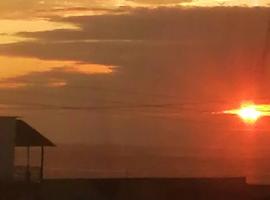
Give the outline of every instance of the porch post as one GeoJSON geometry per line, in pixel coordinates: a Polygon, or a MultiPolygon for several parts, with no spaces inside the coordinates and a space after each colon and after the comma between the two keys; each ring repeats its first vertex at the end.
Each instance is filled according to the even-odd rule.
{"type": "Polygon", "coordinates": [[[44,175],[44,147],[42,144],[41,149],[41,156],[40,171],[40,181],[43,181],[44,175]]]}
{"type": "Polygon", "coordinates": [[[30,147],[28,144],[27,149],[27,159],[26,174],[26,181],[29,182],[30,182],[31,177],[30,168],[30,147]]]}

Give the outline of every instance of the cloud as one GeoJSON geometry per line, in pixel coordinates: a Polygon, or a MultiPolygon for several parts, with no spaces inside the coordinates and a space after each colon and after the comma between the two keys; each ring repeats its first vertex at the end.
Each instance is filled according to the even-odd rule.
{"type": "Polygon", "coordinates": [[[126,0],[134,3],[142,4],[159,5],[179,4],[185,2],[192,2],[192,0],[126,0]]]}
{"type": "Polygon", "coordinates": [[[92,7],[72,7],[50,8],[44,9],[46,8],[35,10],[36,11],[32,14],[35,16],[49,18],[53,16],[65,17],[78,16],[86,16],[95,15],[114,14],[121,14],[128,12],[129,8],[128,10],[129,7],[125,7],[121,6],[123,7],[114,8],[110,7],[106,8],[92,7]]]}
{"type": "Polygon", "coordinates": [[[46,86],[51,87],[63,87],[67,85],[68,81],[67,77],[63,76],[61,74],[74,76],[79,75],[89,76],[94,75],[101,75],[114,73],[116,67],[110,66],[97,65],[74,63],[70,62],[71,66],[60,66],[48,68],[44,68],[43,70],[33,69],[27,69],[13,74],[5,75],[7,77],[0,80],[0,87],[3,89],[17,88],[33,86],[32,87],[42,86],[42,87],[46,86]],[[50,78],[47,76],[51,76],[50,78]]]}
{"type": "MultiPolygon", "coordinates": [[[[74,23],[82,29],[80,30],[68,30],[64,29],[53,31],[27,32],[23,32],[18,35],[24,37],[35,38],[40,40],[57,41],[92,40],[149,40],[162,41],[167,40],[172,41],[191,42],[195,40],[195,42],[205,41],[209,36],[209,31],[213,41],[224,41],[226,37],[225,33],[229,33],[230,39],[242,40],[252,39],[256,32],[250,30],[257,27],[259,33],[265,29],[266,23],[268,16],[268,9],[258,9],[232,8],[217,8],[213,9],[209,8],[182,9],[176,8],[170,8],[148,9],[138,8],[140,9],[130,9],[128,14],[113,15],[109,14],[94,16],[70,17],[57,19],[61,22],[74,23]],[[243,31],[247,32],[246,37],[235,37],[243,31]],[[235,26],[239,26],[239,31],[230,29],[235,26]],[[250,36],[251,38],[246,38],[250,36]]],[[[211,40],[206,41],[211,43],[211,40]]]]}
{"type": "MultiPolygon", "coordinates": [[[[144,70],[144,66],[162,69],[162,66],[170,63],[171,67],[184,65],[187,69],[190,65],[202,65],[198,63],[192,63],[201,59],[206,63],[211,61],[211,65],[219,67],[219,60],[227,59],[224,62],[241,62],[232,60],[238,60],[246,54],[251,54],[252,49],[259,53],[251,55],[249,62],[256,62],[256,57],[260,53],[267,29],[268,9],[226,8],[204,8],[188,9],[165,8],[161,9],[137,9],[131,10],[129,14],[73,17],[59,19],[62,21],[77,24],[82,30],[60,30],[37,32],[26,32],[18,34],[22,37],[35,38],[36,42],[27,42],[10,45],[2,45],[0,51],[4,54],[28,56],[38,57],[42,59],[64,59],[100,64],[122,66],[122,70],[131,70],[135,65],[137,69],[144,70]],[[58,50],[52,52],[51,49],[58,50]],[[238,27],[233,30],[232,27],[238,27]]],[[[233,66],[237,63],[232,63],[228,65],[233,66]]]]}
{"type": "MultiPolygon", "coordinates": [[[[111,9],[115,8],[116,10],[119,6],[118,1],[112,0],[69,0],[65,1],[53,0],[45,0],[41,1],[35,0],[11,0],[7,1],[0,1],[0,9],[1,13],[0,16],[6,18],[18,18],[22,19],[29,18],[33,18],[42,15],[49,15],[55,13],[56,10],[61,11],[72,12],[76,11],[72,8],[98,9],[111,9]],[[46,13],[43,12],[46,11],[46,13]]],[[[83,9],[75,9],[79,12],[83,12],[83,9]]]]}
{"type": "MultiPolygon", "coordinates": [[[[33,42],[24,42],[0,46],[0,52],[7,55],[33,57],[48,60],[72,60],[94,64],[118,66],[125,81],[141,77],[139,81],[135,81],[138,86],[149,85],[149,82],[159,82],[165,92],[167,86],[175,89],[171,91],[186,87],[186,83],[192,88],[196,88],[200,81],[212,82],[217,76],[221,86],[226,87],[226,79],[235,80],[235,84],[247,76],[239,77],[242,72],[246,76],[251,70],[249,63],[255,63],[259,58],[267,29],[268,9],[226,8],[198,8],[192,9],[160,8],[158,9],[138,9],[130,10],[129,14],[71,17],[56,20],[63,22],[73,23],[79,26],[81,30],[60,30],[20,33],[20,37],[27,37],[37,39],[33,42]],[[168,84],[165,74],[169,76],[178,76],[179,84],[178,86],[168,84]],[[186,80],[186,76],[193,77],[197,80],[186,80]],[[159,73],[165,75],[159,77],[159,73]],[[241,67],[237,65],[242,62],[241,67]]],[[[204,89],[200,88],[200,92],[204,93],[204,89]]]]}
{"type": "Polygon", "coordinates": [[[245,0],[232,1],[223,0],[225,1],[189,0],[67,0],[63,1],[57,0],[26,0],[11,0],[7,1],[0,1],[0,16],[6,18],[31,18],[39,16],[59,15],[64,16],[97,14],[101,14],[122,10],[122,8],[129,7],[135,8],[136,7],[143,7],[148,8],[168,6],[203,6],[201,7],[210,6],[244,6],[242,7],[251,6],[267,6],[268,1],[253,2],[245,0]]]}

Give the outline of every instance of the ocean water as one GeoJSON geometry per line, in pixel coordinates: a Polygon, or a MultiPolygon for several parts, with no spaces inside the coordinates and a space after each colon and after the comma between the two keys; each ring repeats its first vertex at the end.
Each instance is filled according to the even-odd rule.
{"type": "MultiPolygon", "coordinates": [[[[156,153],[156,149],[149,150],[149,148],[131,147],[127,149],[107,147],[93,147],[63,146],[55,148],[50,148],[46,150],[45,159],[45,174],[46,178],[106,178],[110,177],[114,178],[125,177],[190,177],[236,177],[245,176],[248,183],[255,184],[270,184],[270,155],[269,149],[245,152],[236,149],[229,151],[228,149],[222,150],[214,149],[190,151],[184,151],[183,155],[172,155],[168,152],[164,153],[156,153]]],[[[26,154],[25,149],[20,149],[16,151],[16,163],[22,165],[26,163],[26,154]]],[[[31,152],[31,162],[32,166],[38,166],[40,162],[39,149],[33,148],[31,152]]]]}

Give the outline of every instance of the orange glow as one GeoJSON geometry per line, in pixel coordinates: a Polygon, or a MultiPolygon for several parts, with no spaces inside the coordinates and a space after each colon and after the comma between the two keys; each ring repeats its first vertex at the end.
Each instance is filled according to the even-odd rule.
{"type": "Polygon", "coordinates": [[[191,1],[185,1],[182,3],[180,3],[180,5],[187,6],[200,6],[205,7],[222,6],[239,6],[250,7],[265,6],[269,6],[267,0],[230,0],[215,0],[217,1],[209,0],[195,0],[191,1]]]}
{"type": "MultiPolygon", "coordinates": [[[[45,74],[53,71],[58,72],[73,74],[95,75],[96,74],[109,74],[113,73],[117,70],[116,66],[101,65],[97,64],[80,63],[76,61],[68,60],[64,61],[58,60],[42,60],[34,58],[16,57],[0,56],[0,73],[0,89],[11,89],[22,88],[30,86],[36,81],[32,83],[21,81],[23,82],[17,82],[16,78],[38,73],[42,74],[43,73],[45,74]]],[[[67,85],[67,80],[49,80],[43,85],[50,87],[63,87],[67,85]]]]}
{"type": "Polygon", "coordinates": [[[16,33],[25,32],[51,31],[59,29],[78,30],[80,29],[76,25],[68,24],[69,23],[52,22],[47,20],[39,19],[26,20],[18,19],[0,19],[1,34],[0,35],[0,44],[6,44],[18,42],[23,41],[34,40],[31,38],[26,38],[16,35],[16,33]]]}
{"type": "Polygon", "coordinates": [[[79,63],[75,61],[47,60],[42,60],[34,58],[14,57],[0,56],[0,66],[6,66],[4,67],[0,67],[0,80],[8,78],[12,78],[25,75],[30,73],[41,72],[45,72],[56,69],[60,69],[63,71],[72,73],[93,74],[109,74],[114,72],[114,70],[118,67],[112,66],[95,64],[79,63]]]}
{"type": "Polygon", "coordinates": [[[237,115],[246,123],[250,124],[254,124],[257,120],[263,116],[270,116],[270,105],[266,104],[261,104],[247,103],[243,103],[240,108],[236,109],[228,110],[222,112],[225,114],[230,114],[237,115]]]}

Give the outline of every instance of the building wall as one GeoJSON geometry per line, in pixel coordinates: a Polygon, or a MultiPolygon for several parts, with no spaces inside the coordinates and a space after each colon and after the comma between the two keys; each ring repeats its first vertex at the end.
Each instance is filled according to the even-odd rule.
{"type": "Polygon", "coordinates": [[[0,117],[0,181],[2,182],[11,181],[13,177],[14,157],[15,138],[16,130],[16,118],[14,117],[0,117]]]}

